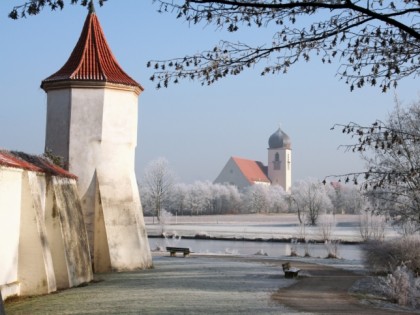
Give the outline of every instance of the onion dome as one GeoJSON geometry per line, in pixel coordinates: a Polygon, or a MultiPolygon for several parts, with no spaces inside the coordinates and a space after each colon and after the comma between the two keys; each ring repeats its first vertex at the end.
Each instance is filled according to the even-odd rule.
{"type": "Polygon", "coordinates": [[[268,142],[269,144],[269,149],[278,149],[282,148],[287,149],[291,149],[291,141],[289,136],[280,129],[282,128],[278,128],[278,130],[273,133],[270,137],[268,142]]]}
{"type": "Polygon", "coordinates": [[[55,87],[70,84],[78,84],[82,85],[87,84],[93,85],[100,83],[109,83],[116,85],[128,86],[134,88],[138,94],[143,90],[142,86],[124,72],[114,56],[106,40],[103,30],[93,9],[91,9],[85,21],[83,29],[78,41],[74,49],[69,58],[62,68],[52,75],[42,81],[41,87],[46,91],[55,87]]]}

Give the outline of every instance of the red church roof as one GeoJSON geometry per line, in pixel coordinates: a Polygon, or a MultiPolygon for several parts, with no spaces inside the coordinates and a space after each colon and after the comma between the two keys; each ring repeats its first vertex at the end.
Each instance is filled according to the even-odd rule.
{"type": "Polygon", "coordinates": [[[91,11],[86,18],[82,32],[78,41],[71,55],[63,67],[58,71],[44,80],[41,85],[41,88],[48,89],[48,84],[51,83],[65,81],[85,81],[106,82],[116,84],[126,85],[136,87],[142,91],[143,87],[123,71],[113,54],[106,40],[103,30],[95,13],[91,11]]]}
{"type": "Polygon", "coordinates": [[[262,163],[257,161],[250,160],[236,157],[232,157],[233,160],[250,183],[259,182],[265,182],[270,183],[270,181],[264,171],[264,167],[262,163]]]}
{"type": "Polygon", "coordinates": [[[65,170],[53,164],[46,159],[39,156],[31,155],[21,152],[0,150],[0,166],[22,169],[35,172],[48,174],[53,176],[57,176],[70,178],[77,179],[77,177],[65,170]]]}

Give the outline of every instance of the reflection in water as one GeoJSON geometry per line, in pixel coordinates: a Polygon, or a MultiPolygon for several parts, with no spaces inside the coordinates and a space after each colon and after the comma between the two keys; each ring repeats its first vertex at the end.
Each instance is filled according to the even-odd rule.
{"type": "MultiPolygon", "coordinates": [[[[291,243],[270,242],[236,241],[210,240],[192,239],[183,239],[180,237],[169,237],[167,238],[149,238],[150,248],[153,250],[165,250],[165,246],[189,247],[193,252],[198,253],[225,254],[254,255],[254,254],[265,255],[272,257],[278,257],[289,256],[291,252],[291,243]]],[[[327,247],[323,244],[306,244],[298,243],[293,245],[298,255],[303,257],[307,251],[311,257],[316,257],[325,258],[328,254],[327,247]]],[[[348,260],[361,260],[361,250],[360,245],[340,245],[338,249],[338,257],[348,260]]]]}

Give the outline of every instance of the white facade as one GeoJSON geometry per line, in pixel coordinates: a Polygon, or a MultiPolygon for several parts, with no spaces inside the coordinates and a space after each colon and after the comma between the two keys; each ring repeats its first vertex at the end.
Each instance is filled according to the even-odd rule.
{"type": "Polygon", "coordinates": [[[111,84],[86,84],[84,88],[78,86],[65,88],[50,86],[48,90],[46,149],[65,158],[70,172],[78,175],[78,188],[82,203],[94,264],[95,271],[100,272],[115,270],[130,270],[150,267],[152,263],[142,212],[134,169],[137,140],[138,96],[136,88],[122,87],[111,84]],[[60,128],[64,129],[58,134],[60,128]]]}
{"type": "Polygon", "coordinates": [[[292,159],[291,150],[283,148],[273,149],[268,148],[268,177],[271,181],[271,185],[278,185],[282,186],[285,191],[289,191],[291,187],[291,181],[292,159]]]}
{"type": "Polygon", "coordinates": [[[279,128],[269,137],[268,144],[269,144],[268,153],[268,160],[267,171],[268,177],[273,185],[278,185],[282,186],[285,191],[289,191],[291,187],[292,177],[292,162],[291,145],[291,141],[288,135],[279,128]]]}
{"type": "Polygon", "coordinates": [[[75,179],[57,177],[13,167],[0,166],[0,287],[2,298],[17,295],[33,295],[50,293],[57,290],[76,286],[82,283],[91,281],[93,277],[86,230],[84,225],[80,202],[77,192],[75,179]]]}
{"type": "Polygon", "coordinates": [[[214,183],[227,184],[234,185],[240,190],[250,186],[251,184],[235,162],[233,158],[230,158],[225,166],[222,170],[218,177],[215,179],[214,183]]]}

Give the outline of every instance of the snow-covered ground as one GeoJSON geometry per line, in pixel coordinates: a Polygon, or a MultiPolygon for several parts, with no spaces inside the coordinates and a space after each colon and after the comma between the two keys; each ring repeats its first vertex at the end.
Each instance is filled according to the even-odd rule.
{"type": "MultiPolygon", "coordinates": [[[[148,217],[145,218],[148,234],[152,236],[165,235],[169,236],[174,235],[184,237],[193,237],[198,235],[213,238],[238,239],[247,239],[278,240],[304,237],[306,239],[320,240],[322,232],[320,227],[305,227],[304,233],[299,225],[298,219],[296,214],[271,214],[267,215],[257,214],[251,215],[227,215],[205,216],[168,216],[163,219],[163,222],[157,223],[156,218],[148,217]]],[[[331,234],[331,239],[337,239],[348,242],[361,242],[360,227],[360,219],[358,215],[335,215],[335,224],[331,234]]],[[[395,237],[398,233],[390,226],[386,226],[385,237],[395,237]]]]}

